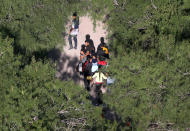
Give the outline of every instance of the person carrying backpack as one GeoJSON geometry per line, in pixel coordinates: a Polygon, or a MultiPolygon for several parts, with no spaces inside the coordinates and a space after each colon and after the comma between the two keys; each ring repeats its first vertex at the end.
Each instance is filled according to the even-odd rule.
{"type": "Polygon", "coordinates": [[[77,49],[77,37],[79,30],[79,18],[77,18],[77,13],[75,13],[77,12],[73,13],[73,16],[72,25],[70,30],[68,39],[70,47],[69,50],[72,49],[73,49],[72,41],[72,37],[75,43],[75,47],[73,48],[77,49]]]}
{"type": "Polygon", "coordinates": [[[101,37],[100,39],[101,43],[99,45],[97,49],[97,52],[98,56],[103,56],[109,59],[109,52],[108,47],[104,41],[104,37],[101,37]]]}

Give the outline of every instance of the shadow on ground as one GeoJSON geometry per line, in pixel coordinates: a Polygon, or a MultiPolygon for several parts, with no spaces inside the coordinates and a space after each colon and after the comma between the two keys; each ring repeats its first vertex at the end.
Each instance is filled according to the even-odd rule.
{"type": "MultiPolygon", "coordinates": [[[[61,80],[65,81],[72,80],[77,84],[81,82],[82,80],[82,79],[79,73],[77,72],[76,71],[76,67],[79,62],[79,59],[76,57],[71,57],[65,54],[62,54],[61,56],[61,53],[59,57],[55,56],[58,58],[57,65],[57,72],[56,77],[60,79],[61,80]]],[[[55,53],[54,51],[54,54],[58,54],[60,53],[55,53]]]]}

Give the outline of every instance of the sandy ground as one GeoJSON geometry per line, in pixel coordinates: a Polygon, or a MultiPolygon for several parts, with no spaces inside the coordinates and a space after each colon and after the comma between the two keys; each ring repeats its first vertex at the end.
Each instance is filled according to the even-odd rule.
{"type": "MultiPolygon", "coordinates": [[[[55,76],[63,80],[74,80],[76,84],[84,85],[83,84],[83,77],[78,73],[75,70],[76,67],[79,62],[80,53],[81,45],[84,44],[86,34],[89,34],[94,42],[95,47],[97,48],[97,47],[100,43],[100,37],[104,37],[106,38],[106,31],[105,27],[103,23],[99,21],[96,24],[96,28],[94,29],[93,21],[88,16],[84,16],[79,18],[80,22],[79,29],[79,33],[77,37],[78,39],[78,47],[76,51],[76,49],[68,50],[69,49],[68,36],[65,37],[66,43],[66,44],[63,48],[63,53],[62,51],[58,66],[58,70],[55,76]]],[[[70,23],[69,23],[67,27],[69,27],[70,23]]],[[[74,40],[73,42],[73,47],[74,45],[74,40]]],[[[106,39],[104,40],[106,41],[106,39]]]]}

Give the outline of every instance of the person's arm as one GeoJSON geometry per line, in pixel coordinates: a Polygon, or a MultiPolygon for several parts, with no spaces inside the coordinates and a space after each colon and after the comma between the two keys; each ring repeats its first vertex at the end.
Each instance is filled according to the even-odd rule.
{"type": "Polygon", "coordinates": [[[92,81],[90,82],[94,82],[97,76],[96,72],[92,77],[92,81]]]}
{"type": "Polygon", "coordinates": [[[90,51],[87,51],[86,56],[90,55],[90,51]]]}
{"type": "Polygon", "coordinates": [[[85,57],[81,55],[80,55],[80,61],[85,57]]]}
{"type": "Polygon", "coordinates": [[[71,28],[69,34],[75,29],[73,28],[71,28]]]}
{"type": "Polygon", "coordinates": [[[82,59],[87,56],[85,55],[80,55],[80,58],[82,59]]]}
{"type": "Polygon", "coordinates": [[[71,28],[69,34],[75,29],[75,21],[73,26],[73,20],[72,23],[71,28]]]}
{"type": "Polygon", "coordinates": [[[102,73],[102,77],[105,81],[107,78],[107,76],[103,74],[102,73]]]}

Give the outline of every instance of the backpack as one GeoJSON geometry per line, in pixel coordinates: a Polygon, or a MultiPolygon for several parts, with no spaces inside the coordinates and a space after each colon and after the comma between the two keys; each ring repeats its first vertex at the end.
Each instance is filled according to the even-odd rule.
{"type": "Polygon", "coordinates": [[[107,64],[107,62],[105,61],[100,61],[99,60],[98,65],[106,66],[107,64]]]}
{"type": "Polygon", "coordinates": [[[107,47],[101,47],[105,54],[108,54],[109,52],[107,47]]]}

